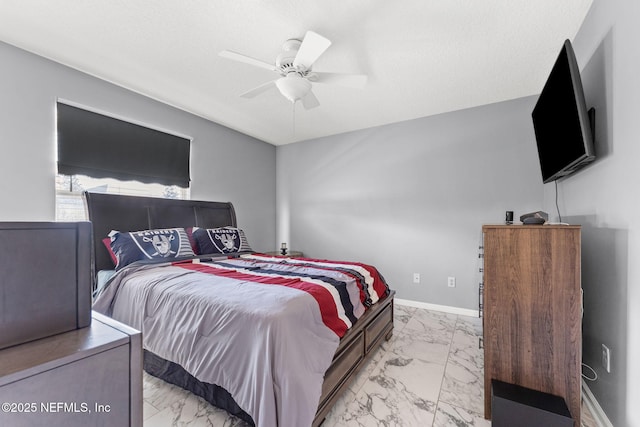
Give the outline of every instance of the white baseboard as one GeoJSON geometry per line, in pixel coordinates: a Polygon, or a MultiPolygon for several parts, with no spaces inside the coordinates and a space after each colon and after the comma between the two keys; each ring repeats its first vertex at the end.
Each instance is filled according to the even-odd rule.
{"type": "Polygon", "coordinates": [[[467,316],[472,317],[479,317],[479,311],[477,310],[465,309],[457,307],[447,306],[434,304],[402,299],[394,298],[394,303],[405,306],[424,309],[432,310],[454,314],[467,316]]]}
{"type": "Polygon", "coordinates": [[[602,408],[597,401],[583,378],[582,383],[583,399],[584,403],[592,414],[594,419],[598,425],[598,427],[613,427],[613,425],[608,418],[602,408]]]}

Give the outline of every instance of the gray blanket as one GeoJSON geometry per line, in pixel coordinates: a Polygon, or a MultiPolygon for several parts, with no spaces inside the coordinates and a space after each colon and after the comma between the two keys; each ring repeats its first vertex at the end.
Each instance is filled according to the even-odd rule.
{"type": "Polygon", "coordinates": [[[144,347],[162,358],[178,364],[201,381],[218,385],[226,389],[255,422],[257,427],[302,427],[311,425],[318,406],[324,374],[330,365],[339,342],[338,336],[324,324],[317,300],[304,290],[255,282],[241,278],[221,277],[166,264],[130,266],[117,273],[93,305],[95,310],[142,331],[144,347]]]}

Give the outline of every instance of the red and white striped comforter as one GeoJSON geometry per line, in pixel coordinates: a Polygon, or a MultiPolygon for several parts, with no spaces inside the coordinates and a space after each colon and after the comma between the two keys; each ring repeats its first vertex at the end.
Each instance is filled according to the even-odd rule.
{"type": "Polygon", "coordinates": [[[94,309],[142,331],[144,347],[159,356],[178,364],[201,381],[218,385],[226,389],[259,427],[289,426],[296,427],[311,425],[319,402],[324,374],[330,365],[340,339],[369,306],[388,294],[388,287],[376,269],[365,264],[296,258],[285,258],[254,254],[238,258],[222,259],[211,262],[192,261],[158,264],[130,265],[118,272],[95,301],[94,309]]]}

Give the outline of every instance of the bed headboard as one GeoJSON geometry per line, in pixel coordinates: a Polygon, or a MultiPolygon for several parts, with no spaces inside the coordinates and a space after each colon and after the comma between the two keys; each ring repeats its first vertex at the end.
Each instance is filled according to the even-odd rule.
{"type": "Polygon", "coordinates": [[[92,225],[93,235],[93,260],[94,274],[101,270],[113,269],[113,264],[107,251],[102,242],[111,230],[126,231],[134,231],[159,228],[190,227],[214,228],[228,226],[237,226],[235,212],[233,206],[230,202],[213,202],[190,200],[166,199],[150,197],[142,197],[86,192],[83,194],[88,218],[92,225]]]}

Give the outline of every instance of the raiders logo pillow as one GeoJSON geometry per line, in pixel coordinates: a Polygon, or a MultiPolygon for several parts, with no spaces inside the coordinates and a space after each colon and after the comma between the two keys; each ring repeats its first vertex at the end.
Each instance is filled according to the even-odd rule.
{"type": "Polygon", "coordinates": [[[190,257],[194,256],[186,231],[182,228],[173,228],[169,229],[157,229],[128,232],[111,231],[109,234],[111,240],[110,245],[116,260],[116,271],[127,265],[135,261],[156,259],[161,260],[172,261],[178,258],[190,257]]]}
{"type": "Polygon", "coordinates": [[[198,255],[213,254],[222,254],[244,252],[253,252],[243,231],[234,227],[226,227],[210,229],[206,229],[194,227],[192,233],[198,255]]]}

